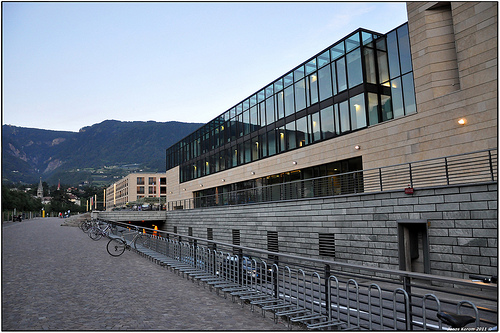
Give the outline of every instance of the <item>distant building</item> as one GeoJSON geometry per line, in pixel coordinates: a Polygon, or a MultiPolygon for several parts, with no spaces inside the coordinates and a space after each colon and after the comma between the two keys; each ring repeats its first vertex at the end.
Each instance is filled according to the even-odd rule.
{"type": "Polygon", "coordinates": [[[39,185],[37,191],[37,195],[36,195],[37,197],[42,199],[43,197],[43,187],[41,178],[40,176],[40,180],[39,185]]]}
{"type": "Polygon", "coordinates": [[[165,173],[132,173],[121,179],[110,186],[106,190],[106,209],[110,210],[116,207],[123,207],[130,203],[132,203],[143,198],[166,197],[167,191],[166,177],[165,173]]]}

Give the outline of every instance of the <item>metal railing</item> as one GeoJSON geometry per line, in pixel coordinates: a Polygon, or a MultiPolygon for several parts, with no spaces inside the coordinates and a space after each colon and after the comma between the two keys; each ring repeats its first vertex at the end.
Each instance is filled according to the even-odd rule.
{"type": "Polygon", "coordinates": [[[253,188],[249,189],[168,202],[167,209],[170,210],[232,205],[311,198],[349,194],[378,192],[392,190],[400,190],[407,188],[454,185],[497,181],[497,149],[489,149],[475,152],[400,164],[384,167],[344,173],[334,175],[253,188]]]}
{"type": "Polygon", "coordinates": [[[297,256],[283,253],[272,252],[141,227],[149,237],[146,247],[138,249],[140,253],[195,280],[201,281],[233,297],[233,301],[238,298],[243,304],[248,303],[252,308],[259,307],[264,315],[268,312],[273,312],[275,320],[279,317],[287,317],[289,325],[299,323],[311,329],[333,328],[338,329],[401,330],[444,330],[449,328],[436,316],[436,312],[445,311],[470,315],[477,319],[471,326],[478,328],[491,328],[497,326],[498,285],[475,282],[463,279],[357,265],[297,256]]]}

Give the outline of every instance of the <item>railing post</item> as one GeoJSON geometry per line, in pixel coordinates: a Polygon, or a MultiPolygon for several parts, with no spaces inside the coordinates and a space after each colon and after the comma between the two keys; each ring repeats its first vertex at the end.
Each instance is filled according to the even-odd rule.
{"type": "Polygon", "coordinates": [[[330,265],[326,264],[324,268],[324,275],[325,283],[324,285],[325,305],[327,313],[326,313],[329,317],[330,318],[331,305],[330,288],[330,282],[331,270],[330,265]]]}

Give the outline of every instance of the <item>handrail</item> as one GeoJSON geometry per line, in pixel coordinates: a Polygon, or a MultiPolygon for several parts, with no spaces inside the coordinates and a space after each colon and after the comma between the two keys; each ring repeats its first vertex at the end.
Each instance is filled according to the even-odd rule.
{"type": "Polygon", "coordinates": [[[194,198],[169,201],[167,205],[167,210],[181,209],[192,209],[204,207],[223,206],[254,203],[316,198],[348,194],[380,192],[408,187],[444,186],[497,181],[497,148],[452,155],[444,157],[427,159],[414,162],[403,163],[382,167],[353,171],[326,176],[293,181],[285,183],[263,186],[194,198]],[[274,194],[273,189],[278,189],[274,194]]]}

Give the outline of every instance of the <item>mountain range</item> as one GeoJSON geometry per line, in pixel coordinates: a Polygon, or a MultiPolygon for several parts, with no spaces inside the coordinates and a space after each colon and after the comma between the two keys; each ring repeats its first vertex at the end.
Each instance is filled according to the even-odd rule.
{"type": "Polygon", "coordinates": [[[114,120],[107,120],[97,124],[82,128],[78,132],[46,130],[42,129],[18,127],[10,125],[2,125],[2,183],[38,183],[40,177],[49,184],[55,184],[59,182],[75,186],[81,184],[106,185],[112,183],[115,178],[120,178],[131,172],[137,171],[152,172],[164,172],[166,167],[166,149],[170,146],[199,128],[203,124],[196,123],[140,121],[126,122],[114,120]]]}

